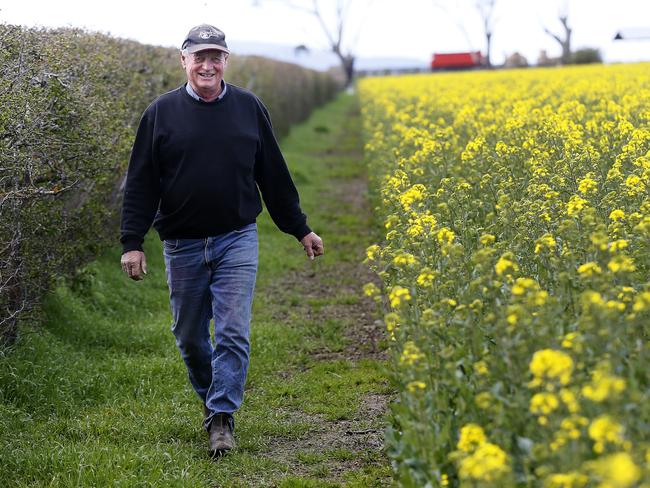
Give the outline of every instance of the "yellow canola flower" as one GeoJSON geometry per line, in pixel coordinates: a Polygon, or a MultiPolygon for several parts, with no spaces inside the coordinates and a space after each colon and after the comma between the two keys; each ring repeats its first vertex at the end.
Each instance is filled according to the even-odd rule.
{"type": "Polygon", "coordinates": [[[559,392],[559,396],[561,400],[566,406],[570,413],[576,413],[580,410],[580,406],[575,394],[570,390],[566,388],[562,388],[559,392]]]}
{"type": "Polygon", "coordinates": [[[423,287],[432,287],[433,281],[435,277],[433,271],[429,268],[423,268],[420,273],[416,280],[417,284],[423,287]]]}
{"type": "Polygon", "coordinates": [[[577,352],[582,352],[582,337],[580,333],[576,332],[568,332],[562,339],[561,345],[563,348],[575,350],[577,352]]]}
{"type": "Polygon", "coordinates": [[[426,187],[421,184],[416,184],[411,187],[402,193],[399,197],[399,201],[405,211],[410,212],[414,203],[418,203],[425,199],[427,195],[426,187]]]}
{"type": "Polygon", "coordinates": [[[391,307],[396,308],[403,304],[403,303],[411,300],[411,295],[408,289],[398,285],[392,288],[389,294],[389,298],[391,307]]]}
{"type": "Polygon", "coordinates": [[[557,397],[554,393],[545,392],[543,393],[538,393],[533,396],[530,401],[530,407],[529,405],[530,412],[536,415],[547,415],[551,413],[557,409],[560,405],[559,401],[557,397]]]}
{"type": "Polygon", "coordinates": [[[587,263],[580,265],[577,270],[581,277],[592,277],[598,275],[602,273],[602,269],[597,263],[593,262],[587,262],[587,263]]]}
{"type": "Polygon", "coordinates": [[[625,182],[625,186],[627,189],[627,194],[632,197],[645,192],[646,188],[645,184],[638,175],[631,175],[626,178],[625,182]]]}
{"type": "Polygon", "coordinates": [[[633,312],[644,312],[650,310],[650,291],[644,291],[646,292],[639,293],[636,297],[633,306],[633,312]]]}
{"type": "Polygon", "coordinates": [[[582,388],[582,395],[592,401],[599,403],[619,394],[625,390],[626,386],[625,380],[617,376],[611,374],[611,364],[607,361],[603,361],[596,366],[592,373],[590,382],[582,388]]]}
{"type": "Polygon", "coordinates": [[[634,462],[630,455],[625,452],[620,452],[585,463],[585,468],[593,474],[599,481],[598,488],[628,488],[634,485],[641,477],[641,470],[634,462]]]}
{"type": "Polygon", "coordinates": [[[390,312],[384,316],[384,322],[386,323],[388,331],[394,330],[398,326],[400,321],[400,317],[397,313],[393,312],[390,312]]]}
{"type": "Polygon", "coordinates": [[[540,288],[536,281],[530,278],[518,278],[512,288],[512,293],[519,296],[524,294],[530,290],[536,290],[540,288]]]}
{"type": "Polygon", "coordinates": [[[446,227],[442,227],[437,233],[436,236],[438,243],[442,245],[445,244],[450,244],[455,240],[455,235],[453,231],[446,227]]]}
{"type": "Polygon", "coordinates": [[[516,262],[512,260],[512,253],[507,253],[501,256],[495,265],[495,271],[498,276],[502,276],[506,273],[513,272],[517,272],[519,268],[516,262]]]}
{"type": "Polygon", "coordinates": [[[460,433],[457,445],[457,449],[464,452],[472,452],[480,445],[486,442],[487,438],[481,426],[474,423],[469,423],[462,427],[460,433]]]}
{"type": "Polygon", "coordinates": [[[480,243],[484,246],[488,246],[494,243],[496,239],[494,235],[490,234],[482,234],[480,238],[480,243]]]}
{"type": "Polygon", "coordinates": [[[588,205],[588,201],[576,195],[573,195],[568,201],[566,211],[569,216],[573,216],[577,214],[588,205]]]}
{"type": "Polygon", "coordinates": [[[614,273],[618,273],[633,272],[637,269],[632,258],[626,255],[620,254],[622,255],[617,255],[609,261],[608,266],[609,270],[614,273]]]}
{"type": "Polygon", "coordinates": [[[424,355],[413,341],[407,341],[404,346],[402,353],[400,357],[400,364],[410,366],[412,366],[425,357],[424,355]]]}
{"type": "Polygon", "coordinates": [[[553,251],[556,247],[556,243],[555,239],[552,235],[547,233],[543,235],[536,241],[535,250],[534,249],[535,254],[539,254],[544,251],[553,251]]]}
{"type": "Polygon", "coordinates": [[[584,291],[581,296],[581,299],[584,305],[588,306],[589,305],[594,305],[600,307],[605,307],[606,303],[602,295],[598,292],[591,290],[584,291]]]}
{"type": "Polygon", "coordinates": [[[423,234],[424,232],[424,228],[419,224],[413,224],[408,227],[406,232],[409,237],[417,237],[423,234]]]}
{"type": "Polygon", "coordinates": [[[592,421],[588,430],[589,437],[594,441],[593,449],[595,453],[600,453],[604,452],[605,444],[610,443],[616,445],[622,445],[624,441],[624,429],[622,425],[616,422],[608,415],[601,415],[592,421]]]}
{"type": "Polygon", "coordinates": [[[411,266],[417,263],[417,259],[410,253],[403,252],[393,257],[393,264],[397,266],[411,266]]]}
{"type": "Polygon", "coordinates": [[[367,259],[371,261],[376,259],[377,255],[378,254],[380,250],[380,246],[376,244],[370,246],[366,249],[366,253],[367,259]]]}
{"type": "Polygon", "coordinates": [[[488,374],[489,370],[486,361],[482,360],[478,360],[480,361],[475,362],[473,366],[474,371],[479,375],[483,376],[488,374]]]}
{"type": "Polygon", "coordinates": [[[498,445],[487,442],[482,444],[470,455],[461,460],[459,470],[459,475],[461,479],[491,482],[498,480],[504,475],[510,472],[509,460],[507,455],[498,445]]]}
{"type": "Polygon", "coordinates": [[[424,390],[426,387],[426,383],[425,383],[421,381],[412,381],[408,383],[406,387],[407,389],[410,393],[414,393],[420,390],[424,390]]]}
{"type": "Polygon", "coordinates": [[[609,219],[615,222],[617,222],[621,221],[625,219],[625,213],[623,210],[619,209],[614,209],[616,210],[611,211],[609,215],[609,219]]]}
{"type": "Polygon", "coordinates": [[[373,283],[368,283],[363,286],[363,291],[365,296],[372,297],[378,295],[380,292],[379,288],[373,283]]]}
{"type": "Polygon", "coordinates": [[[609,249],[611,253],[615,253],[627,248],[629,244],[627,240],[623,239],[619,239],[610,243],[609,249]]]}
{"type": "Polygon", "coordinates": [[[594,174],[590,172],[579,182],[578,189],[583,195],[587,195],[589,193],[595,193],[598,187],[597,183],[594,179],[594,174]]]}
{"type": "Polygon", "coordinates": [[[558,382],[563,385],[569,384],[574,367],[573,359],[564,352],[551,349],[545,349],[535,352],[529,366],[530,372],[533,374],[534,378],[530,385],[533,387],[538,386],[546,382],[558,382]]]}
{"type": "Polygon", "coordinates": [[[474,399],[475,402],[478,407],[486,411],[494,403],[494,399],[491,393],[486,391],[487,392],[482,392],[476,395],[474,399]]]}
{"type": "Polygon", "coordinates": [[[577,471],[571,471],[567,473],[554,473],[548,476],[544,481],[544,488],[582,488],[588,483],[589,479],[586,475],[577,471]]]}

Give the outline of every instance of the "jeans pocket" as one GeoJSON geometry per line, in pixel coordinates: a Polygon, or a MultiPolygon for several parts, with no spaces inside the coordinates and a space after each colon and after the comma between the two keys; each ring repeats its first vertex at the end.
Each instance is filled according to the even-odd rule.
{"type": "Polygon", "coordinates": [[[248,224],[238,229],[232,231],[236,234],[240,234],[251,231],[252,230],[256,230],[257,226],[255,222],[252,222],[254,223],[248,224]]]}
{"type": "Polygon", "coordinates": [[[171,252],[175,251],[178,247],[178,239],[167,239],[163,241],[163,246],[165,250],[171,252]]]}

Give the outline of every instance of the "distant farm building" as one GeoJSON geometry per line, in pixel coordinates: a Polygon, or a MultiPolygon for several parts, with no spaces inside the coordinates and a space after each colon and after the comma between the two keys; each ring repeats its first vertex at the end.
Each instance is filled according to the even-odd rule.
{"type": "Polygon", "coordinates": [[[439,53],[432,54],[431,67],[432,70],[458,70],[485,67],[488,62],[479,50],[474,52],[439,53]]]}

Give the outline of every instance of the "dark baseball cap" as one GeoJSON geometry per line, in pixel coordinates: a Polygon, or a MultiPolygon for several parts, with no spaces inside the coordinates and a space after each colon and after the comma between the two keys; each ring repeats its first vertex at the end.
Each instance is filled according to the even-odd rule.
{"type": "Polygon", "coordinates": [[[225,34],[219,29],[213,26],[206,24],[202,24],[192,28],[184,41],[181,49],[186,49],[189,53],[193,53],[204,50],[215,49],[222,51],[229,54],[229,50],[225,41],[225,34]]]}

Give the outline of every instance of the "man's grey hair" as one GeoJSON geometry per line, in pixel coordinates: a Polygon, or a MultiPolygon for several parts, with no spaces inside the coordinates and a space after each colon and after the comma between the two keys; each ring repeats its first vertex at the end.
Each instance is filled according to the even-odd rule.
{"type": "MultiPolygon", "coordinates": [[[[186,47],[185,49],[181,49],[180,52],[182,55],[186,57],[196,53],[189,53],[186,47]]],[[[221,53],[223,58],[226,59],[229,57],[228,53],[226,53],[222,51],[221,53]]]]}

